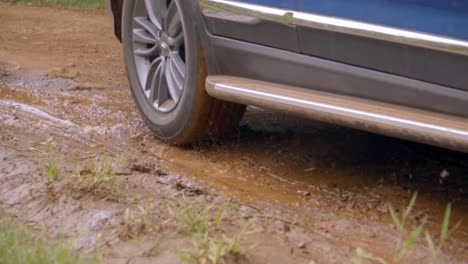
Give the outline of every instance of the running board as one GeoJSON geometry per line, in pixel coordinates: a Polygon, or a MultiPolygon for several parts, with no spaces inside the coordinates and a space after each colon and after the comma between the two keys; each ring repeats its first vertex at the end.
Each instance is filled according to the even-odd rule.
{"type": "Polygon", "coordinates": [[[248,79],[226,76],[209,76],[206,81],[206,90],[212,96],[219,99],[269,109],[286,112],[325,122],[332,123],[367,131],[411,140],[461,151],[468,152],[468,119],[406,107],[323,92],[248,79]]]}

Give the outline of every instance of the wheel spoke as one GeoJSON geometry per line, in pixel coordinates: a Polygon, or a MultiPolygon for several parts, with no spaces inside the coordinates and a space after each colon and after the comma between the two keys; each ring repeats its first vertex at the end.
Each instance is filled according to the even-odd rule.
{"type": "Polygon", "coordinates": [[[150,21],[145,17],[136,17],[134,20],[136,21],[138,25],[144,29],[150,34],[151,34],[153,38],[157,38],[158,34],[159,30],[160,32],[160,27],[158,30],[157,26],[150,21]]]}
{"type": "Polygon", "coordinates": [[[160,69],[161,61],[164,59],[161,57],[156,58],[151,64],[149,68],[147,77],[145,83],[145,88],[144,86],[145,91],[151,90],[155,88],[155,83],[157,78],[159,67],[160,69]]]}
{"type": "Polygon", "coordinates": [[[162,29],[163,14],[166,12],[167,8],[165,1],[153,0],[145,0],[146,11],[151,22],[160,30],[162,29]]]}
{"type": "Polygon", "coordinates": [[[169,99],[168,85],[169,87],[167,77],[165,73],[168,65],[167,60],[163,59],[159,73],[159,80],[157,94],[156,106],[160,107],[169,99]]]}
{"type": "Polygon", "coordinates": [[[175,36],[180,32],[182,31],[182,27],[181,20],[175,1],[176,0],[173,0],[170,4],[167,10],[167,13],[164,20],[165,26],[164,28],[169,36],[175,36]]]}
{"type": "Polygon", "coordinates": [[[178,70],[173,59],[171,59],[170,68],[170,73],[172,78],[175,82],[179,90],[182,90],[184,83],[184,78],[178,70]]]}
{"type": "Polygon", "coordinates": [[[153,106],[157,99],[157,95],[159,87],[158,86],[161,74],[161,70],[162,66],[160,63],[157,67],[155,73],[154,71],[153,77],[151,81],[150,91],[148,99],[153,106]]]}
{"type": "Polygon", "coordinates": [[[172,46],[173,47],[180,47],[183,43],[184,39],[184,35],[182,31],[178,33],[175,36],[171,37],[168,38],[168,44],[172,46]]]}
{"type": "Polygon", "coordinates": [[[158,52],[157,47],[158,49],[157,45],[152,46],[154,47],[146,48],[138,48],[134,50],[135,55],[147,57],[153,55],[157,54],[158,52]]]}
{"type": "Polygon", "coordinates": [[[186,68],[185,64],[178,53],[174,53],[171,57],[173,63],[174,69],[173,69],[181,79],[184,79],[185,77],[186,71],[185,73],[186,68]]]}
{"type": "Polygon", "coordinates": [[[172,60],[170,60],[167,67],[166,66],[166,71],[165,73],[168,86],[168,89],[172,99],[175,101],[178,101],[181,92],[183,87],[183,79],[182,81],[178,75],[174,72],[173,67],[174,64],[172,60]]]}
{"type": "Polygon", "coordinates": [[[134,29],[133,32],[133,39],[136,43],[137,42],[145,44],[156,44],[157,42],[157,40],[147,33],[146,32],[144,29],[134,29]]]}

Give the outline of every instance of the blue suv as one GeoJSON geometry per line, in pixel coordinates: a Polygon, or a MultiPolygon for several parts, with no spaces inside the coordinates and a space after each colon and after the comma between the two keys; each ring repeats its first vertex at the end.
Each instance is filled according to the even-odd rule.
{"type": "Polygon", "coordinates": [[[237,127],[247,104],[281,111],[377,133],[393,136],[468,152],[468,0],[197,0],[108,0],[108,6],[113,22],[115,34],[122,42],[127,73],[134,99],[147,125],[162,140],[175,144],[187,144],[210,137],[218,136],[237,127]]]}

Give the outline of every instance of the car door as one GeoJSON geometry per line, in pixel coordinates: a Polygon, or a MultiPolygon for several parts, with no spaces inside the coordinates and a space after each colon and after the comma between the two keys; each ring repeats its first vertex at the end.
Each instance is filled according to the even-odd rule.
{"type": "Polygon", "coordinates": [[[293,10],[296,6],[298,0],[200,0],[200,6],[209,32],[215,35],[281,49],[296,52],[300,52],[296,30],[295,26],[282,19],[282,10],[293,10]],[[280,18],[274,15],[277,12],[280,18]]]}
{"type": "Polygon", "coordinates": [[[298,34],[301,52],[308,55],[410,78],[461,90],[468,90],[468,1],[464,0],[353,0],[298,0],[298,12],[293,15],[298,34]]]}

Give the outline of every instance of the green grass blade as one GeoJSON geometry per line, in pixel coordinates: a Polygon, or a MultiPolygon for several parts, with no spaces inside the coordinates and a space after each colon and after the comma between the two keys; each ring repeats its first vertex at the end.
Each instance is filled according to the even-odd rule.
{"type": "Polygon", "coordinates": [[[449,203],[445,211],[443,222],[441,229],[441,241],[445,241],[448,237],[449,225],[451,213],[451,204],[449,203]]]}
{"type": "Polygon", "coordinates": [[[454,226],[453,228],[449,230],[447,235],[447,239],[459,228],[462,223],[462,220],[459,220],[454,226]]]}
{"type": "Polygon", "coordinates": [[[401,259],[409,250],[413,245],[415,241],[420,235],[426,223],[426,218],[424,218],[420,225],[414,230],[411,232],[408,238],[405,242],[401,249],[400,249],[399,253],[396,258],[396,262],[399,262],[401,259]]]}
{"type": "Polygon", "coordinates": [[[403,227],[394,209],[390,204],[389,207],[389,211],[392,219],[394,223],[399,231],[403,230],[403,227]]]}
{"type": "Polygon", "coordinates": [[[215,218],[215,227],[218,228],[219,228],[222,220],[223,220],[225,211],[221,209],[222,210],[219,210],[215,218]]]}
{"type": "Polygon", "coordinates": [[[351,260],[353,264],[363,264],[368,262],[363,260],[369,260],[373,263],[386,264],[388,263],[383,259],[379,257],[377,257],[372,254],[365,251],[361,248],[357,248],[356,250],[356,254],[351,260]]]}
{"type": "Polygon", "coordinates": [[[433,259],[434,258],[437,256],[437,250],[433,241],[429,233],[427,231],[426,233],[426,237],[425,237],[427,242],[430,253],[433,259]]]}
{"type": "Polygon", "coordinates": [[[412,197],[408,206],[405,210],[403,215],[403,219],[407,219],[414,206],[417,196],[417,192],[415,192],[412,197]]]}
{"type": "Polygon", "coordinates": [[[419,237],[424,225],[425,225],[425,221],[419,225],[416,229],[411,232],[409,236],[405,242],[398,255],[397,258],[398,261],[410,250],[414,243],[417,238],[419,237]]]}

